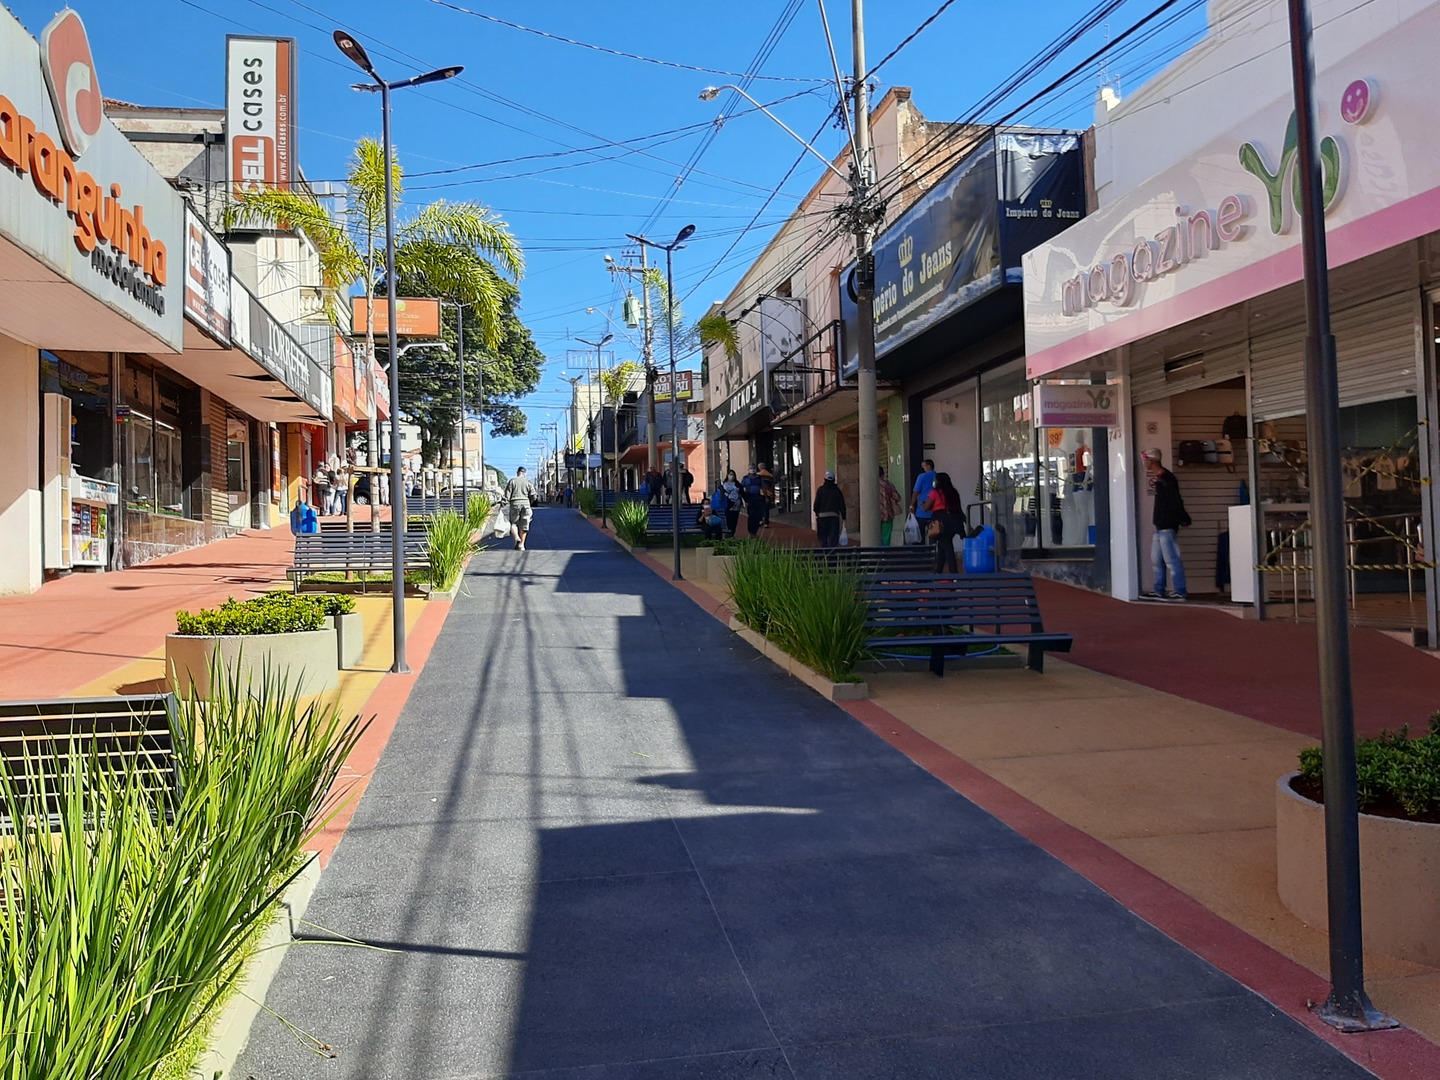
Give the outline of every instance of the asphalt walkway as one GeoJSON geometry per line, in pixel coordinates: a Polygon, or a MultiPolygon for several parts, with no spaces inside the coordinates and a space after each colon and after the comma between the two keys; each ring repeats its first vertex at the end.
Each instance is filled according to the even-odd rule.
{"type": "Polygon", "coordinates": [[[312,1077],[465,1080],[504,1076],[612,1080],[745,1078],[1118,1077],[1353,1078],[1370,1075],[1266,1002],[1182,947],[755,654],[694,603],[571,512],[540,510],[530,552],[494,550],[476,559],[307,916],[315,941],[291,947],[235,1075],[265,1080],[312,1077]]]}

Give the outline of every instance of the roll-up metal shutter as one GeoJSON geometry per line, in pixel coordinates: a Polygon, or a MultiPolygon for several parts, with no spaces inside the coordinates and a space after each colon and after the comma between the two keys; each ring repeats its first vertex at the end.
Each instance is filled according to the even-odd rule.
{"type": "MultiPolygon", "coordinates": [[[[1336,340],[1340,405],[1346,406],[1415,395],[1421,304],[1419,291],[1405,291],[1336,312],[1331,323],[1336,340]]],[[[1253,410],[1257,421],[1301,414],[1305,411],[1304,326],[1293,326],[1251,339],[1253,410]]]]}
{"type": "Polygon", "coordinates": [[[1417,367],[1420,345],[1418,334],[1422,316],[1421,295],[1418,289],[1393,295],[1340,312],[1335,316],[1333,329],[1336,338],[1340,405],[1347,406],[1417,395],[1417,367]]]}
{"type": "Polygon", "coordinates": [[[1252,412],[1256,420],[1277,419],[1281,417],[1302,414],[1305,410],[1304,361],[1305,327],[1300,325],[1253,337],[1250,344],[1252,395],[1252,412]]]}
{"type": "Polygon", "coordinates": [[[1160,400],[1177,394],[1227,381],[1245,375],[1247,344],[1243,342],[1208,350],[1195,358],[1197,364],[1186,369],[1186,376],[1169,379],[1165,369],[1166,359],[1163,355],[1145,359],[1132,370],[1131,396],[1133,404],[1138,405],[1160,400]]]}

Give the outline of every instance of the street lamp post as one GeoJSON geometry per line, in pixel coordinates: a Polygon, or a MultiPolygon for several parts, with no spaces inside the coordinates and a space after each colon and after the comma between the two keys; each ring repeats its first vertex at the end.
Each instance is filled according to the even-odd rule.
{"type": "Polygon", "coordinates": [[[672,253],[695,233],[696,227],[691,223],[682,228],[670,244],[661,244],[637,235],[627,234],[628,238],[645,247],[655,247],[664,251],[666,259],[666,305],[668,356],[671,392],[670,406],[672,455],[671,466],[671,487],[673,562],[672,580],[682,580],[680,530],[680,500],[682,496],[678,418],[677,377],[676,373],[673,268],[672,253]]]}
{"type": "Polygon", "coordinates": [[[337,30],[332,35],[339,50],[373,80],[372,84],[354,84],[356,89],[380,93],[382,109],[382,147],[384,176],[388,354],[393,358],[390,382],[390,421],[391,487],[398,497],[392,497],[392,529],[393,673],[408,673],[404,595],[405,494],[403,488],[399,418],[400,408],[397,331],[397,284],[395,274],[394,206],[390,110],[390,91],[454,78],[464,69],[460,66],[447,67],[395,82],[384,80],[376,72],[364,48],[347,31],[337,30]]]}
{"type": "Polygon", "coordinates": [[[597,382],[599,386],[599,415],[597,419],[599,435],[598,439],[600,454],[600,504],[602,519],[602,530],[606,529],[606,494],[607,486],[605,468],[603,410],[604,406],[603,357],[602,348],[614,338],[613,333],[607,333],[597,343],[581,338],[574,339],[582,344],[594,347],[596,351],[596,360],[597,382]]]}

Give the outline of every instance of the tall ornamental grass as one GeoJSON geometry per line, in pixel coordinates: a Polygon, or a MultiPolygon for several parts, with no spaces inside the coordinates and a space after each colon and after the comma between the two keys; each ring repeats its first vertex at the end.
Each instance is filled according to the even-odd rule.
{"type": "Polygon", "coordinates": [[[582,488],[575,489],[575,498],[578,506],[586,516],[594,517],[599,514],[599,495],[593,488],[582,488]]]}
{"type": "Polygon", "coordinates": [[[466,559],[473,553],[472,529],[467,519],[449,509],[436,514],[427,524],[427,534],[431,581],[434,587],[442,591],[452,588],[462,572],[466,559]]]}
{"type": "Polygon", "coordinates": [[[612,508],[611,516],[617,536],[629,544],[639,546],[645,543],[649,519],[648,504],[638,500],[624,499],[616,502],[612,508]]]}
{"type": "Polygon", "coordinates": [[[0,811],[14,828],[0,843],[0,1080],[149,1080],[169,1054],[206,1021],[239,973],[239,958],[301,866],[300,854],[333,811],[326,796],[363,729],[357,719],[344,719],[334,705],[302,704],[284,681],[266,675],[256,691],[216,670],[212,701],[178,700],[171,709],[178,791],[168,808],[141,784],[139,769],[125,770],[96,756],[73,755],[47,777],[35,759],[8,768],[0,761],[0,811]]]}
{"type": "Polygon", "coordinates": [[[805,555],[760,544],[744,544],[736,548],[734,562],[726,569],[731,600],[741,620],[802,662],[834,681],[852,679],[854,667],[866,656],[865,637],[866,604],[859,598],[860,580],[852,573],[828,568],[805,555]]]}
{"type": "Polygon", "coordinates": [[[472,531],[478,531],[484,528],[493,508],[493,504],[488,495],[481,493],[471,493],[467,501],[465,518],[468,525],[472,531]]]}

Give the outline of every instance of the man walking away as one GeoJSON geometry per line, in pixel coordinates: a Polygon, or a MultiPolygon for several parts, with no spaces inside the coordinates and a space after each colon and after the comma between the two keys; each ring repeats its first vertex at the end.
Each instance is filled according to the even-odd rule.
{"type": "Polygon", "coordinates": [[[1192,522],[1184,506],[1178,482],[1174,474],[1163,466],[1161,449],[1151,448],[1142,453],[1147,472],[1153,483],[1154,493],[1152,520],[1154,527],[1151,549],[1153,576],[1153,591],[1145,595],[1146,599],[1184,602],[1188,599],[1183,563],[1178,543],[1178,530],[1192,522]],[[1167,569],[1171,591],[1166,591],[1167,569]]]}
{"type": "Polygon", "coordinates": [[[879,470],[879,516],[881,523],[881,545],[887,547],[891,544],[894,520],[900,511],[902,503],[901,495],[896,487],[887,478],[883,466],[879,470]]]}
{"type": "Polygon", "coordinates": [[[925,459],[922,462],[922,469],[913,486],[909,509],[915,516],[920,527],[921,544],[928,542],[928,528],[933,513],[926,507],[926,500],[934,486],[935,474],[935,466],[933,460],[925,459]]]}
{"type": "Polygon", "coordinates": [[[840,547],[840,536],[846,513],[845,497],[835,482],[835,473],[826,471],[822,485],[817,490],[813,502],[818,542],[820,549],[834,549],[840,547]]]}
{"type": "Polygon", "coordinates": [[[527,477],[525,467],[517,467],[515,476],[507,483],[504,494],[508,516],[512,524],[511,532],[517,550],[526,550],[526,538],[531,526],[533,515],[533,504],[538,498],[538,491],[527,477]]]}

